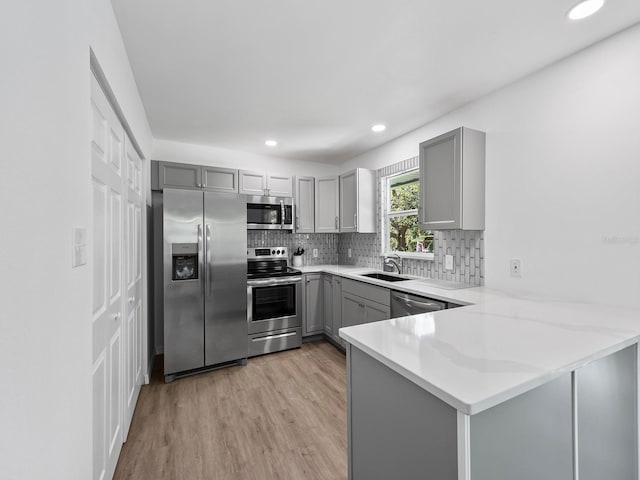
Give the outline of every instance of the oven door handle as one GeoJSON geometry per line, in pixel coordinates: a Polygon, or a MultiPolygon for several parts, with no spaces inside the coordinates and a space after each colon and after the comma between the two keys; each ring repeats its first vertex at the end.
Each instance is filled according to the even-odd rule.
{"type": "Polygon", "coordinates": [[[248,286],[273,286],[291,284],[300,283],[303,279],[300,277],[287,277],[285,278],[276,279],[270,278],[272,279],[266,279],[248,280],[247,283],[248,286]]]}

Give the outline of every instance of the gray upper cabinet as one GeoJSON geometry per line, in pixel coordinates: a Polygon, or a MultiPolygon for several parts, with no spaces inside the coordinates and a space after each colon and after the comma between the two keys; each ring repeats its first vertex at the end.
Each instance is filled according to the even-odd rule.
{"type": "Polygon", "coordinates": [[[151,169],[152,175],[152,190],[162,190],[165,188],[173,188],[199,190],[204,189],[210,191],[234,193],[238,193],[238,170],[224,168],[167,162],[163,162],[153,161],[151,169]]]}
{"type": "Polygon", "coordinates": [[[238,170],[216,167],[212,167],[202,166],[202,183],[205,190],[221,192],[236,193],[238,192],[238,170]]]}
{"type": "Polygon", "coordinates": [[[433,230],[483,230],[485,214],[485,133],[465,127],[461,127],[420,144],[420,222],[422,228],[433,230]]]}
{"type": "Polygon", "coordinates": [[[316,178],[315,183],[315,233],[335,233],[339,231],[339,180],[337,176],[331,176],[333,177],[316,178]]]}
{"type": "Polygon", "coordinates": [[[271,196],[284,197],[293,197],[293,182],[291,176],[278,175],[269,173],[267,176],[267,195],[271,196]]]}
{"type": "Polygon", "coordinates": [[[376,174],[374,171],[361,168],[340,175],[340,223],[339,232],[344,233],[350,232],[357,233],[376,233],[376,228],[375,222],[376,188],[375,184],[376,174]]]}
{"type": "Polygon", "coordinates": [[[202,188],[202,167],[197,165],[185,164],[166,162],[153,162],[152,167],[152,184],[156,190],[162,190],[165,188],[177,188],[198,190],[202,188]]]}
{"type": "Polygon", "coordinates": [[[315,181],[314,177],[295,177],[295,212],[296,216],[295,229],[296,233],[313,233],[315,230],[315,181]]]}
{"type": "Polygon", "coordinates": [[[239,193],[250,195],[260,195],[258,196],[266,195],[266,173],[262,172],[256,172],[243,170],[239,170],[239,193]]]}
{"type": "Polygon", "coordinates": [[[262,172],[249,171],[245,170],[240,170],[239,175],[239,192],[243,194],[265,196],[289,197],[293,197],[293,181],[291,176],[269,174],[262,172]]]}

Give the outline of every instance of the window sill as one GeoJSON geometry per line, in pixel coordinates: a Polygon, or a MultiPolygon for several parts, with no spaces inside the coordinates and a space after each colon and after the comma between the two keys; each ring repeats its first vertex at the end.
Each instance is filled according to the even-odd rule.
{"type": "Polygon", "coordinates": [[[435,255],[432,253],[407,252],[406,252],[388,252],[380,256],[384,258],[386,254],[387,255],[397,255],[401,258],[413,259],[417,259],[425,261],[432,261],[435,259],[435,255]]]}

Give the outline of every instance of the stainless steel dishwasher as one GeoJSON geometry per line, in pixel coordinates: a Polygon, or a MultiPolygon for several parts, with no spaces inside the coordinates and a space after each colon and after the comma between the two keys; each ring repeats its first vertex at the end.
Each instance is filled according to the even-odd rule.
{"type": "Polygon", "coordinates": [[[394,318],[417,314],[442,310],[447,309],[447,303],[440,301],[396,291],[391,291],[391,318],[394,318]]]}

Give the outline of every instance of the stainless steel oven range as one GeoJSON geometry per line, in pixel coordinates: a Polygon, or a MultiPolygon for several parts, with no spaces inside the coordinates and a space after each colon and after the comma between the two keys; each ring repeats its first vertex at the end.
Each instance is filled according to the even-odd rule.
{"type": "Polygon", "coordinates": [[[247,302],[248,342],[249,357],[288,349],[300,347],[302,342],[301,324],[302,318],[302,275],[300,271],[289,267],[287,247],[264,247],[262,248],[250,248],[248,252],[247,275],[247,302]]]}

